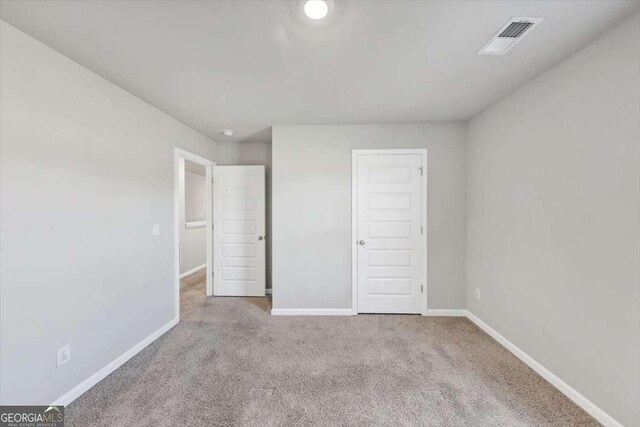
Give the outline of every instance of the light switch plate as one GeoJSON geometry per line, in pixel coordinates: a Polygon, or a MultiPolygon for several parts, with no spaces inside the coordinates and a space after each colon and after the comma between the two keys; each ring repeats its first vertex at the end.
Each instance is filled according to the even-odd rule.
{"type": "Polygon", "coordinates": [[[158,224],[154,224],[153,227],[153,236],[155,237],[160,236],[160,225],[158,224]]]}

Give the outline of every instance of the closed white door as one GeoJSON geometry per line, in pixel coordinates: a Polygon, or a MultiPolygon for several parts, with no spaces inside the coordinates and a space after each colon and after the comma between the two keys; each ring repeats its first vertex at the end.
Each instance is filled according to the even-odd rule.
{"type": "Polygon", "coordinates": [[[213,166],[214,232],[214,296],[265,296],[265,175],[264,166],[213,166]]]}
{"type": "Polygon", "coordinates": [[[426,208],[426,191],[423,173],[426,160],[425,154],[355,154],[355,194],[357,202],[356,217],[357,275],[357,309],[359,313],[421,313],[424,300],[424,276],[426,271],[425,226],[423,222],[423,212],[426,208]]]}

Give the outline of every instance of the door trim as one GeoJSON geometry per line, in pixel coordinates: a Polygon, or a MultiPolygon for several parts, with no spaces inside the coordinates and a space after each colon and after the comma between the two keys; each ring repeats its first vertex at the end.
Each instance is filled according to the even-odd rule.
{"type": "Polygon", "coordinates": [[[206,296],[212,296],[212,287],[211,272],[213,271],[212,258],[212,234],[211,230],[212,220],[212,167],[217,163],[208,159],[194,154],[180,148],[174,147],[174,256],[174,285],[175,319],[179,322],[180,310],[180,230],[181,226],[180,221],[181,188],[184,184],[184,168],[184,161],[188,160],[206,167],[206,181],[207,213],[206,224],[207,228],[206,255],[206,266],[207,270],[206,281],[206,296]]]}
{"type": "Polygon", "coordinates": [[[352,249],[352,314],[358,315],[358,268],[357,259],[358,249],[356,242],[358,238],[357,233],[357,202],[358,198],[357,185],[357,160],[359,155],[384,155],[421,154],[423,161],[422,188],[422,199],[421,224],[424,230],[424,234],[422,234],[422,240],[424,255],[421,265],[421,275],[424,287],[421,312],[422,316],[427,316],[427,297],[428,293],[427,274],[427,238],[428,234],[427,221],[427,175],[428,165],[427,148],[423,149],[356,149],[352,150],[352,206],[351,210],[352,220],[352,237],[351,241],[352,249]]]}

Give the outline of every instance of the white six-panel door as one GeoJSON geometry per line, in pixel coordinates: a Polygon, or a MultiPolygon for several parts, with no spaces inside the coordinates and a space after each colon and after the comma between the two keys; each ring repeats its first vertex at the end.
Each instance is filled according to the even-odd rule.
{"type": "Polygon", "coordinates": [[[423,176],[426,164],[426,153],[405,153],[401,154],[362,154],[354,153],[355,202],[355,233],[357,281],[357,312],[362,313],[422,313],[425,304],[424,291],[426,264],[425,226],[426,190],[423,176]]]}
{"type": "Polygon", "coordinates": [[[214,296],[265,296],[265,175],[264,166],[213,166],[214,230],[213,234],[214,256],[214,296]]]}

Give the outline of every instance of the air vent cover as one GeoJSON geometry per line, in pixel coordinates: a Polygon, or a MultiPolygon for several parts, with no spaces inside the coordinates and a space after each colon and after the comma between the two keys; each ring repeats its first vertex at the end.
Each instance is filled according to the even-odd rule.
{"type": "Polygon", "coordinates": [[[480,54],[495,55],[503,55],[544,19],[541,18],[511,18],[483,47],[478,53],[480,54]]]}
{"type": "Polygon", "coordinates": [[[508,27],[499,34],[498,37],[518,38],[520,36],[531,26],[534,24],[530,22],[513,22],[508,25],[508,27]]]}

